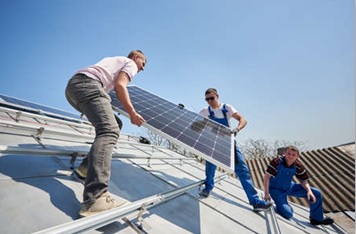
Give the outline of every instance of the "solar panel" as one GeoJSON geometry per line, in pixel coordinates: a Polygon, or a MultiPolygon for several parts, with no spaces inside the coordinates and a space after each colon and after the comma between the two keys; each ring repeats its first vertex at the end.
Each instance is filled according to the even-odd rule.
{"type": "MultiPolygon", "coordinates": [[[[229,171],[234,171],[233,133],[231,135],[231,129],[225,126],[186,109],[182,105],[178,105],[168,101],[158,96],[144,90],[136,86],[128,86],[131,101],[135,109],[146,121],[143,125],[154,132],[169,140],[215,164],[229,171]]],[[[113,109],[129,118],[128,114],[117,98],[115,92],[111,90],[110,94],[112,101],[113,109]]]]}
{"type": "Polygon", "coordinates": [[[39,114],[51,117],[77,122],[83,122],[83,120],[88,121],[85,119],[81,118],[79,114],[75,114],[58,109],[57,109],[43,105],[19,99],[1,94],[0,95],[0,106],[15,108],[15,109],[32,113],[37,114],[39,114]]]}

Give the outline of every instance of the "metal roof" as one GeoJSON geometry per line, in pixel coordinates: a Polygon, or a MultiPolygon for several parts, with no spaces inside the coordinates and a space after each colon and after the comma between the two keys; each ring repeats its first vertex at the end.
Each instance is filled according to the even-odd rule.
{"type": "Polygon", "coordinates": [[[269,212],[254,213],[238,180],[217,172],[217,177],[222,179],[217,185],[208,199],[198,199],[199,186],[204,178],[204,165],[192,158],[186,157],[162,147],[139,143],[137,137],[121,135],[113,154],[110,188],[110,193],[128,200],[127,205],[87,218],[78,218],[79,207],[82,200],[83,185],[71,175],[73,166],[79,165],[81,158],[89,149],[94,136],[94,129],[86,122],[74,122],[33,113],[7,107],[0,107],[0,233],[72,233],[76,232],[97,233],[295,233],[346,233],[344,229],[337,224],[329,226],[313,226],[308,223],[309,211],[304,207],[293,204],[295,215],[290,221],[278,216],[273,220],[273,213],[269,212]]]}

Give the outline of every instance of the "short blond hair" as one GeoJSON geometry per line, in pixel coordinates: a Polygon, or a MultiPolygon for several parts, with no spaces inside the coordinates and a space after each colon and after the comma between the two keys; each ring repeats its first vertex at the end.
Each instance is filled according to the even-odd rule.
{"type": "Polygon", "coordinates": [[[296,147],[292,145],[288,145],[290,146],[285,147],[285,151],[283,152],[286,152],[289,148],[289,150],[297,152],[299,156],[299,149],[296,147]]]}
{"type": "Polygon", "coordinates": [[[128,55],[127,57],[131,59],[136,55],[137,55],[144,58],[146,60],[147,60],[144,54],[141,50],[132,50],[128,55]]]}

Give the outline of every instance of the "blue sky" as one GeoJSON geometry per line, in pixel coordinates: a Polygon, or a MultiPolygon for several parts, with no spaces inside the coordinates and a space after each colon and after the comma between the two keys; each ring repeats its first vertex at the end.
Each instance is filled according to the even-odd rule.
{"type": "MultiPolygon", "coordinates": [[[[232,104],[248,121],[246,128],[238,135],[237,140],[243,142],[248,139],[263,139],[270,142],[278,140],[291,141],[305,141],[308,149],[324,148],[355,141],[355,49],[354,0],[225,0],[217,1],[205,0],[195,1],[187,0],[175,1],[153,0],[122,1],[114,0],[0,0],[0,56],[1,60],[0,79],[0,93],[69,111],[76,112],[65,100],[64,91],[67,81],[76,70],[95,63],[105,56],[126,55],[133,49],[142,49],[148,58],[145,71],[134,78],[132,83],[175,103],[183,103],[187,109],[197,112],[207,105],[204,99],[204,92],[209,87],[218,88],[221,102],[232,104]]],[[[125,118],[123,133],[141,135],[141,128],[132,126],[125,118]]]]}

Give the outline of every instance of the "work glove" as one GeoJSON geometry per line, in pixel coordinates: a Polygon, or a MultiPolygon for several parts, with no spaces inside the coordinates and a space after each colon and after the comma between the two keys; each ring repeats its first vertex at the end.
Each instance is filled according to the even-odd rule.
{"type": "Polygon", "coordinates": [[[239,132],[238,128],[234,128],[231,132],[231,134],[234,134],[235,138],[238,132],[239,132]]]}

